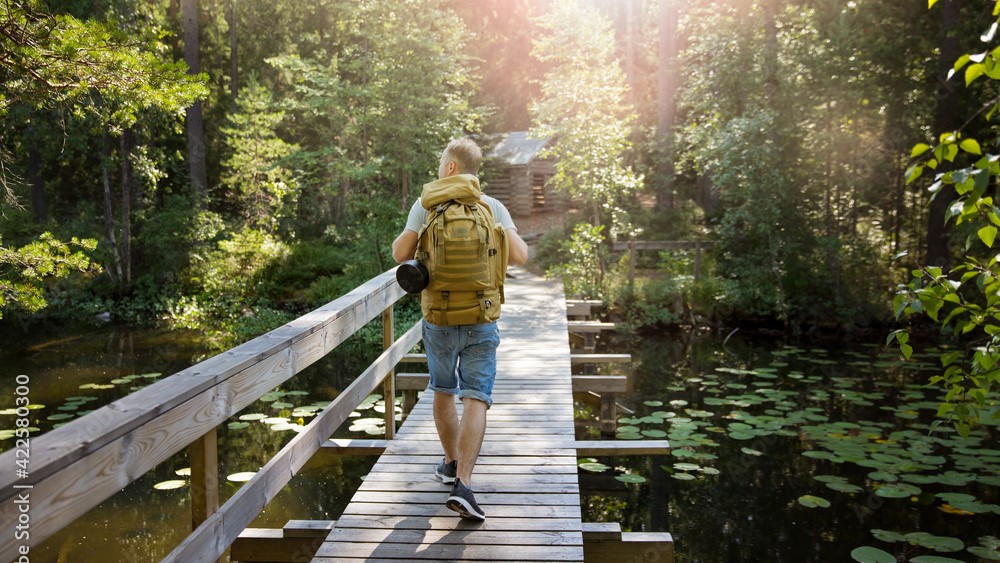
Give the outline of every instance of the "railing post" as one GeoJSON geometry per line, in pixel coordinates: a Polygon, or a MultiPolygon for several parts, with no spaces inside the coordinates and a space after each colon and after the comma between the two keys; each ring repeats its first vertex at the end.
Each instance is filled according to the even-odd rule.
{"type": "Polygon", "coordinates": [[[701,265],[701,241],[696,239],[695,244],[695,250],[694,273],[694,279],[697,283],[700,277],[701,265]]]}
{"type": "MultiPolygon", "coordinates": [[[[385,408],[384,418],[385,422],[385,439],[393,439],[395,432],[395,368],[389,371],[383,382],[383,393],[385,408]]],[[[393,306],[391,305],[382,313],[383,323],[383,351],[388,350],[392,345],[394,341],[394,324],[393,306]]]]}
{"type": "Polygon", "coordinates": [[[630,292],[634,291],[635,263],[636,262],[635,255],[635,239],[630,239],[628,244],[629,246],[629,286],[630,292]]]}
{"type": "Polygon", "coordinates": [[[612,436],[616,434],[617,428],[617,410],[616,393],[606,391],[601,393],[601,418],[600,423],[602,436],[612,436]]]}
{"type": "Polygon", "coordinates": [[[213,429],[191,444],[189,452],[191,468],[191,501],[192,531],[219,509],[217,428],[213,429]]]}

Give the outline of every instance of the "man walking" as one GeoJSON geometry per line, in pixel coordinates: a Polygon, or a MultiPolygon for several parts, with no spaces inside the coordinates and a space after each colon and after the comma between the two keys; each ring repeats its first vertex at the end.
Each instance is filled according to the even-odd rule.
{"type": "MultiPolygon", "coordinates": [[[[496,350],[500,338],[495,319],[499,314],[500,303],[483,291],[433,291],[430,287],[422,292],[423,333],[430,376],[429,389],[435,393],[433,407],[435,425],[446,456],[434,473],[446,484],[454,484],[446,505],[464,518],[485,521],[485,513],[476,502],[472,489],[472,473],[482,445],[496,372],[496,350]],[[459,396],[463,404],[463,414],[459,420],[454,395],[459,396]]],[[[528,259],[527,245],[518,235],[509,212],[501,202],[481,194],[477,177],[482,159],[481,150],[471,139],[463,138],[450,142],[441,156],[437,181],[425,185],[421,196],[410,210],[405,228],[392,244],[393,257],[398,263],[414,258],[422,238],[429,235],[423,230],[428,221],[454,202],[474,210],[478,201],[487,205],[494,221],[506,235],[509,264],[523,265],[528,259]]],[[[494,249],[487,253],[471,253],[466,261],[481,260],[482,265],[463,263],[464,269],[490,270],[487,262],[493,258],[494,249]]],[[[431,283],[446,274],[431,270],[431,283]]],[[[501,282],[505,272],[498,272],[501,282]]]]}

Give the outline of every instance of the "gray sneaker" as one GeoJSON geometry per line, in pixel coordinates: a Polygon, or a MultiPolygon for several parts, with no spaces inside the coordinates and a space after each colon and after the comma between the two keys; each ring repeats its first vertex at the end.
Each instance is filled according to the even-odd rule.
{"type": "Polygon", "coordinates": [[[456,482],[457,466],[457,460],[447,463],[443,460],[437,467],[434,474],[445,484],[452,484],[456,482]]]}
{"type": "Polygon", "coordinates": [[[463,519],[467,519],[479,521],[485,521],[486,517],[485,513],[476,502],[473,491],[462,483],[460,479],[456,479],[450,495],[446,502],[446,507],[453,511],[457,512],[463,519]]]}

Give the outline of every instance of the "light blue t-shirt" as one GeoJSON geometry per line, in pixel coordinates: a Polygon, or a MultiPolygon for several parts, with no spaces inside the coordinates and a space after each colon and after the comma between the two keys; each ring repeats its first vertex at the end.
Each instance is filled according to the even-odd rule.
{"type": "MultiPolygon", "coordinates": [[[[487,195],[482,195],[480,200],[490,206],[495,222],[505,229],[517,229],[507,208],[499,201],[487,195]]],[[[430,212],[422,206],[420,197],[418,198],[410,209],[405,227],[405,230],[409,230],[418,233],[429,217],[430,212]]]]}

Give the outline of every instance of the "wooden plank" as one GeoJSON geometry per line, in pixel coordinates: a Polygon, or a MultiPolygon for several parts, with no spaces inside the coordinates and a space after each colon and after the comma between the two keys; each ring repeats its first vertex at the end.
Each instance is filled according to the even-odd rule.
{"type": "Polygon", "coordinates": [[[581,534],[576,532],[533,532],[521,531],[513,532],[474,530],[407,530],[341,528],[331,531],[330,537],[331,541],[338,541],[376,543],[432,543],[470,545],[494,545],[501,549],[505,545],[513,543],[517,545],[581,545],[581,534]]]}
{"type": "Polygon", "coordinates": [[[322,444],[322,448],[328,452],[338,455],[381,455],[385,450],[388,440],[372,440],[336,438],[327,440],[322,444]]]}
{"type": "Polygon", "coordinates": [[[669,440],[596,440],[594,441],[576,441],[575,446],[578,455],[583,457],[592,456],[644,455],[664,455],[670,452],[669,440]]]}
{"type": "MultiPolygon", "coordinates": [[[[352,515],[394,516],[419,517],[455,517],[454,512],[447,508],[444,503],[449,493],[445,490],[440,493],[438,502],[430,504],[419,504],[411,502],[386,504],[363,502],[352,502],[345,508],[341,517],[352,515]]],[[[500,504],[490,505],[479,501],[489,518],[549,518],[558,519],[579,518],[581,511],[579,505],[568,506],[564,505],[534,505],[500,504]]]]}
{"type": "MultiPolygon", "coordinates": [[[[557,465],[518,465],[477,463],[475,470],[475,475],[494,474],[529,474],[578,473],[577,466],[575,462],[557,465]]],[[[403,456],[384,456],[377,463],[381,470],[383,466],[398,466],[394,468],[389,467],[385,470],[404,473],[432,473],[441,460],[441,456],[428,457],[425,463],[408,463],[396,460],[403,456]]]]}
{"type": "Polygon", "coordinates": [[[627,376],[621,375],[574,375],[572,378],[572,391],[579,392],[592,391],[602,393],[606,392],[613,393],[623,393],[629,391],[629,380],[627,376]]]}
{"type": "MultiPolygon", "coordinates": [[[[550,494],[521,492],[513,493],[497,493],[483,492],[476,495],[477,501],[485,506],[502,504],[527,506],[536,505],[548,506],[561,505],[578,507],[580,502],[579,495],[554,493],[550,494]]],[[[364,491],[358,491],[352,498],[352,503],[368,503],[399,504],[406,503],[425,504],[444,503],[444,498],[441,493],[446,493],[447,489],[437,492],[364,491]]]]}
{"type": "Polygon", "coordinates": [[[546,561],[581,561],[583,557],[583,546],[530,546],[504,545],[501,549],[495,546],[474,544],[446,544],[438,543],[398,544],[345,542],[326,543],[321,547],[313,561],[321,562],[338,561],[351,557],[409,558],[427,561],[509,561],[522,562],[528,559],[540,559],[546,561]]]}
{"type": "Polygon", "coordinates": [[[336,521],[332,520],[290,520],[282,527],[283,537],[326,537],[335,527],[336,521]]]}
{"type": "Polygon", "coordinates": [[[311,561],[317,551],[323,543],[323,537],[285,537],[281,529],[246,528],[233,543],[230,552],[230,560],[242,563],[305,563],[311,561]]]}
{"type": "Polygon", "coordinates": [[[631,363],[632,359],[630,354],[595,354],[570,354],[570,361],[572,365],[605,363],[631,363]]]}
{"type": "Polygon", "coordinates": [[[585,544],[589,541],[621,540],[622,532],[620,523],[614,522],[585,522],[582,529],[583,539],[585,544]]]}
{"type": "Polygon", "coordinates": [[[195,529],[219,508],[219,492],[218,482],[219,474],[218,461],[217,430],[213,428],[198,440],[191,444],[189,453],[191,474],[191,510],[192,530],[195,529]]]}
{"type": "Polygon", "coordinates": [[[395,376],[396,389],[401,390],[412,390],[421,391],[426,389],[429,383],[429,374],[423,373],[397,373],[395,376]]]}
{"type": "Polygon", "coordinates": [[[709,249],[714,247],[714,241],[633,241],[629,242],[617,242],[613,243],[612,247],[614,251],[622,251],[629,250],[630,245],[636,250],[679,250],[694,249],[699,247],[703,249],[709,249]]]}
{"type": "Polygon", "coordinates": [[[472,522],[457,518],[453,515],[445,517],[416,518],[393,516],[350,515],[337,519],[337,529],[358,528],[429,530],[443,530],[524,531],[580,532],[583,523],[570,519],[503,518],[488,518],[483,522],[472,522]]]}
{"type": "MultiPolygon", "coordinates": [[[[383,418],[384,418],[385,438],[390,440],[394,437],[396,428],[394,399],[396,395],[395,388],[394,365],[386,375],[383,381],[382,395],[386,400],[385,408],[383,418]]],[[[384,310],[382,315],[383,335],[383,351],[389,350],[394,342],[394,322],[393,307],[391,306],[384,310]]]]}
{"type": "Polygon", "coordinates": [[[590,333],[597,333],[609,330],[615,330],[616,326],[615,323],[594,321],[585,321],[569,320],[567,324],[569,332],[585,334],[590,333]]]}
{"type": "Polygon", "coordinates": [[[622,533],[621,540],[600,541],[588,541],[584,543],[585,563],[603,563],[609,561],[629,561],[633,560],[654,563],[673,563],[673,543],[672,536],[668,533],[622,533]]]}
{"type": "MultiPolygon", "coordinates": [[[[495,465],[506,467],[513,467],[522,465],[542,467],[547,466],[558,466],[567,465],[576,466],[576,456],[547,457],[536,455],[526,455],[506,459],[485,457],[477,462],[476,466],[477,472],[482,466],[495,465]]],[[[432,454],[424,452],[416,454],[395,454],[390,457],[386,456],[380,459],[380,463],[383,459],[393,459],[400,463],[419,463],[425,460],[430,460],[435,464],[441,461],[441,453],[432,454]]]]}

